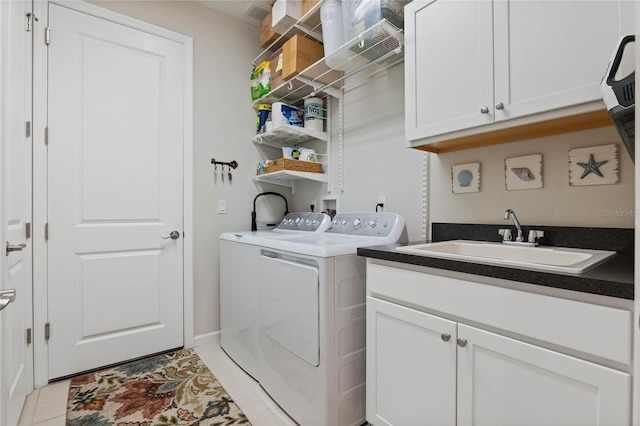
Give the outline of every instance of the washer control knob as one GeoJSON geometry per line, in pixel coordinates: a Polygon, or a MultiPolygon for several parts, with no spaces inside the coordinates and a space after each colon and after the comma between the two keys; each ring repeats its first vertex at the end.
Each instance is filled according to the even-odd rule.
{"type": "Polygon", "coordinates": [[[352,223],[354,228],[357,229],[361,227],[362,225],[362,220],[358,218],[355,218],[352,223]]]}
{"type": "Polygon", "coordinates": [[[340,222],[338,219],[334,219],[333,222],[333,223],[336,227],[340,222]]]}
{"type": "Polygon", "coordinates": [[[375,229],[377,225],[377,221],[373,219],[369,221],[369,226],[373,229],[374,227],[375,229]]]}
{"type": "Polygon", "coordinates": [[[302,221],[303,220],[299,217],[298,216],[295,220],[296,225],[297,224],[300,224],[302,221]]]}
{"type": "Polygon", "coordinates": [[[317,225],[319,222],[319,220],[317,219],[313,219],[312,222],[313,225],[317,225]]]}
{"type": "Polygon", "coordinates": [[[341,224],[343,227],[347,227],[349,223],[349,222],[347,219],[343,219],[341,222],[341,224]]]}

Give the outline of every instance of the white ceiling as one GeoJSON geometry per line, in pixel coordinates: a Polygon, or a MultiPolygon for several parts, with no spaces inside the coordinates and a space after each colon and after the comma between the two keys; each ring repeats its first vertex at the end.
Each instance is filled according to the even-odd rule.
{"type": "Polygon", "coordinates": [[[211,8],[238,19],[253,25],[259,26],[262,19],[269,13],[270,9],[271,0],[194,0],[197,2],[211,8]]]}

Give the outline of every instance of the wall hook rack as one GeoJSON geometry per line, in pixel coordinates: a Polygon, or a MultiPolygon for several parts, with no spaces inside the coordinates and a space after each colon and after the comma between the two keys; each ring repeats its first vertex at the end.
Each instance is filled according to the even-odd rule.
{"type": "Polygon", "coordinates": [[[226,162],[216,161],[215,158],[212,158],[211,160],[211,164],[218,165],[228,166],[234,169],[235,169],[238,167],[238,163],[236,161],[226,162]]]}

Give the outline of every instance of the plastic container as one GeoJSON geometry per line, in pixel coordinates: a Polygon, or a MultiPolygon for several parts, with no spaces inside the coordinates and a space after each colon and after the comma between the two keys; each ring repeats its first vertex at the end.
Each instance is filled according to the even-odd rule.
{"type": "Polygon", "coordinates": [[[344,62],[349,58],[339,52],[335,53],[345,42],[345,34],[343,12],[343,6],[341,0],[324,0],[321,6],[320,15],[322,27],[325,61],[328,66],[334,69],[345,70],[344,62]]]}
{"type": "Polygon", "coordinates": [[[344,24],[344,36],[346,41],[350,40],[372,27],[383,19],[387,19],[393,25],[401,29],[403,28],[404,6],[409,2],[406,0],[344,0],[342,3],[342,9],[344,24]]]}
{"type": "Polygon", "coordinates": [[[321,132],[323,131],[323,103],[321,98],[312,97],[304,100],[304,127],[313,130],[321,132]]]}

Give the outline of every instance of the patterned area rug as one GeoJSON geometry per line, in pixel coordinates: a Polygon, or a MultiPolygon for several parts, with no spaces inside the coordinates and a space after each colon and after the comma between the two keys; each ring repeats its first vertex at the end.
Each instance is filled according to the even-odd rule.
{"type": "Polygon", "coordinates": [[[195,426],[232,425],[251,425],[245,416],[193,350],[180,350],[172,353],[155,356],[109,369],[77,377],[71,380],[67,406],[66,426],[156,426],[191,425],[195,426]]]}

